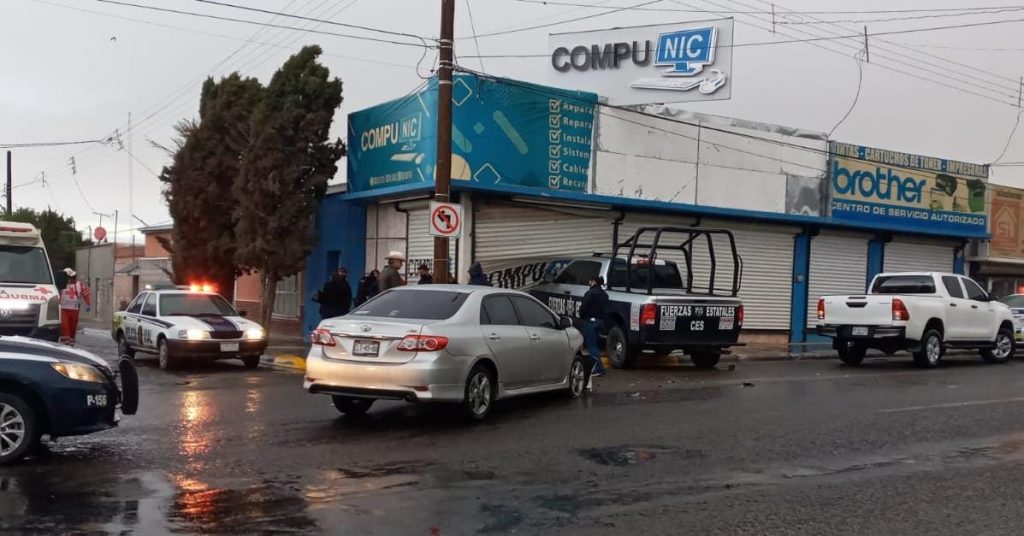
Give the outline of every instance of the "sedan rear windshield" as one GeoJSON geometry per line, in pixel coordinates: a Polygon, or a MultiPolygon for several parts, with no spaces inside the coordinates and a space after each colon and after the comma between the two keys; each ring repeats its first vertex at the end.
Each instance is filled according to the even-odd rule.
{"type": "Polygon", "coordinates": [[[919,275],[909,276],[902,275],[900,276],[892,276],[880,277],[875,280],[871,293],[875,294],[936,294],[936,289],[933,277],[926,275],[919,275]]]}
{"type": "Polygon", "coordinates": [[[394,290],[380,295],[352,311],[352,315],[358,316],[408,319],[441,320],[451,318],[462,306],[469,293],[450,291],[415,290],[394,290]]]}

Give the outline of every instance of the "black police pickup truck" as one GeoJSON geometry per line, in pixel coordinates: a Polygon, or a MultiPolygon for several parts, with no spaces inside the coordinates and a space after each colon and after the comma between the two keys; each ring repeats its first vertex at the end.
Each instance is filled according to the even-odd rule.
{"type": "Polygon", "coordinates": [[[552,261],[542,283],[525,289],[560,315],[571,316],[578,324],[582,299],[594,277],[602,276],[606,283],[609,300],[604,320],[608,355],[615,368],[628,368],[642,352],[648,351],[661,356],[680,349],[700,368],[711,368],[717,365],[723,352],[728,348],[741,345],[738,340],[743,321],[743,305],[738,296],[742,274],[742,261],[736,250],[734,237],[729,230],[697,228],[647,227],[640,229],[624,243],[616,243],[613,254],[552,261]],[[659,259],[659,253],[682,261],[685,271],[681,273],[679,261],[659,259]],[[729,259],[719,259],[715,245],[725,249],[729,259]],[[716,274],[719,270],[729,272],[724,286],[716,274]],[[699,282],[695,282],[695,267],[699,270],[699,282]],[[693,260],[700,256],[699,266],[693,260]]]}
{"type": "Polygon", "coordinates": [[[117,371],[101,359],[90,353],[70,347],[40,340],[21,337],[0,337],[0,465],[13,463],[32,451],[45,433],[52,440],[60,437],[87,434],[115,427],[119,421],[118,410],[124,415],[134,415],[138,405],[138,382],[136,370],[130,360],[121,358],[117,371]]]}

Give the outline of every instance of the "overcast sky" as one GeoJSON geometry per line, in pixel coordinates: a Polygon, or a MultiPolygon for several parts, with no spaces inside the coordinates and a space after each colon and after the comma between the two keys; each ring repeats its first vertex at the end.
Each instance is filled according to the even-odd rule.
{"type": "MultiPolygon", "coordinates": [[[[100,222],[93,212],[120,213],[120,229],[142,225],[128,220],[129,209],[148,224],[170,223],[155,174],[170,158],[154,144],[170,145],[176,121],[197,115],[199,87],[206,76],[221,76],[236,70],[267,82],[280,63],[304,44],[319,43],[325,51],[322,61],[344,81],[344,102],[335,119],[335,135],[344,136],[346,114],[402,95],[416,87],[434,64],[436,56],[419,48],[152,11],[91,0],[4,0],[0,39],[4,59],[0,79],[0,144],[100,139],[126,127],[130,112],[135,123],[130,140],[134,156],[133,207],[129,201],[128,154],[115,144],[14,150],[15,207],[56,208],[75,217],[81,228],[100,222]],[[76,177],[68,162],[75,157],[76,177]]],[[[864,65],[860,99],[847,120],[835,131],[834,140],[980,163],[991,163],[1002,151],[1017,118],[1016,101],[1024,47],[1020,37],[1024,21],[998,25],[882,36],[870,39],[871,63],[864,65]]],[[[846,113],[858,89],[858,68],[853,56],[864,45],[859,39],[735,47],[732,100],[682,105],[691,110],[829,132],[846,113]]],[[[778,24],[772,35],[768,0],[662,0],[646,8],[695,12],[628,10],[552,27],[478,39],[482,55],[547,54],[548,33],[707,19],[722,15],[735,17],[736,44],[861,32],[866,23],[870,33],[1024,18],[1024,7],[1001,13],[934,17],[938,12],[828,15],[829,20],[858,20],[837,26],[778,24]],[[920,17],[930,18],[859,22],[863,19],[920,17]]],[[[275,11],[426,36],[438,35],[439,0],[224,0],[275,11]]],[[[477,32],[483,34],[603,13],[600,9],[545,5],[514,0],[469,0],[477,32]]],[[[778,22],[785,22],[783,11],[906,10],[1010,5],[1009,0],[975,3],[945,0],[782,0],[775,2],[778,22]]],[[[478,52],[476,40],[463,38],[455,42],[461,65],[499,75],[550,84],[547,57],[467,59],[478,52]]],[[[124,0],[135,3],[347,34],[387,36],[333,26],[209,5],[193,0],[124,0]]],[[[1023,168],[993,168],[992,182],[1024,187],[1023,168]]],[[[466,0],[457,0],[456,36],[472,35],[466,0]]],[[[1024,127],[1001,160],[1024,161],[1024,127]]],[[[642,0],[554,0],[563,2],[624,6],[647,4],[642,0]]],[[[808,21],[808,17],[789,16],[788,22],[808,21]]]]}

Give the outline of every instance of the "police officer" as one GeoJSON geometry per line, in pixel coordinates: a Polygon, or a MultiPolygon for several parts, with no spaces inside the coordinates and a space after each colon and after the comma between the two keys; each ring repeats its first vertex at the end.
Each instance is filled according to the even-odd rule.
{"type": "Polygon", "coordinates": [[[592,369],[592,375],[596,377],[604,376],[605,372],[601,359],[601,354],[599,344],[599,337],[603,326],[606,308],[609,300],[607,293],[603,288],[604,280],[602,276],[595,276],[590,281],[590,288],[583,297],[580,310],[580,317],[583,321],[583,332],[589,356],[593,360],[592,369]]]}

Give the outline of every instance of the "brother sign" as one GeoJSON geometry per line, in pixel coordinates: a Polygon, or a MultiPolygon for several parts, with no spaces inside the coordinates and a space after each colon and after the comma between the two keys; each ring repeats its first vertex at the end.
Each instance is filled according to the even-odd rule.
{"type": "Polygon", "coordinates": [[[718,20],[552,35],[550,39],[552,80],[555,85],[585,89],[607,97],[611,104],[640,104],[729,99],[731,94],[733,19],[718,20]]]}

